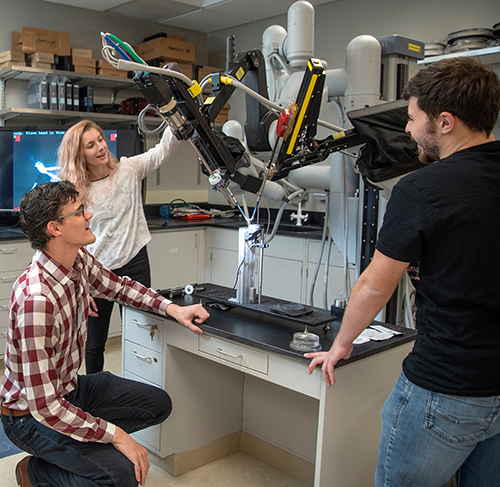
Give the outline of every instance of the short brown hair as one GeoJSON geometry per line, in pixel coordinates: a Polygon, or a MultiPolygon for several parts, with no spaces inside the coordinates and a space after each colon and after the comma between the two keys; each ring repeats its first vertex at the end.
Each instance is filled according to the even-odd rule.
{"type": "Polygon", "coordinates": [[[418,72],[408,83],[403,92],[403,98],[407,100],[411,97],[415,97],[419,108],[425,112],[431,119],[435,119],[443,112],[449,112],[460,119],[470,130],[484,132],[486,136],[490,135],[497,121],[500,108],[500,79],[489,65],[483,64],[469,57],[456,57],[435,62],[418,72]]]}
{"type": "Polygon", "coordinates": [[[60,208],[70,202],[75,202],[79,194],[74,185],[68,181],[59,181],[40,184],[24,195],[20,203],[20,212],[19,216],[21,228],[29,240],[33,249],[38,250],[43,250],[51,238],[46,231],[47,226],[50,221],[57,220],[60,214],[60,208]]]}

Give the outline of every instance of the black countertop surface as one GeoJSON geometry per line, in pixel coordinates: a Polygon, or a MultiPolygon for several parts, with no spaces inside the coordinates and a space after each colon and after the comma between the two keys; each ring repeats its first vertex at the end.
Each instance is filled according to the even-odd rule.
{"type": "MultiPolygon", "coordinates": [[[[186,305],[202,303],[210,313],[210,317],[200,327],[204,332],[248,346],[287,357],[308,364],[310,360],[303,357],[303,352],[292,349],[290,345],[294,332],[303,332],[305,326],[278,315],[274,316],[267,315],[228,303],[229,309],[223,310],[211,306],[215,301],[195,294],[175,297],[173,301],[180,305],[186,305]]],[[[337,366],[342,366],[415,340],[416,330],[398,327],[385,323],[373,322],[402,333],[384,341],[370,341],[363,344],[355,345],[350,359],[341,361],[337,366]]],[[[337,317],[326,326],[322,325],[308,327],[308,331],[319,335],[322,351],[328,351],[340,327],[342,317],[344,310],[340,308],[333,308],[333,314],[337,317]]],[[[229,289],[211,284],[199,284],[207,290],[216,292],[225,293],[229,289]]],[[[325,313],[323,309],[313,308],[325,313]]]]}
{"type": "MultiPolygon", "coordinates": [[[[186,220],[175,218],[168,219],[157,217],[148,217],[147,219],[149,228],[152,233],[161,232],[168,230],[182,230],[194,228],[216,227],[221,228],[236,229],[246,226],[245,220],[240,216],[235,216],[230,218],[216,217],[208,219],[194,220],[186,220]]],[[[321,239],[322,233],[322,227],[318,225],[310,225],[304,224],[300,226],[287,222],[282,222],[277,234],[302,238],[321,239]]],[[[5,240],[26,239],[19,226],[6,226],[0,224],[0,240],[5,240]]],[[[262,223],[265,232],[267,229],[267,223],[262,223]]],[[[271,225],[268,232],[273,230],[271,225]]]]}

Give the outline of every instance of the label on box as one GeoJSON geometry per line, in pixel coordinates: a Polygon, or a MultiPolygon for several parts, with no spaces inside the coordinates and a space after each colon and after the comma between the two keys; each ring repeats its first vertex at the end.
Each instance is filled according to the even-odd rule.
{"type": "Polygon", "coordinates": [[[3,63],[9,61],[18,61],[20,62],[25,61],[23,52],[18,51],[10,50],[9,51],[5,51],[0,53],[0,63],[3,63]]]}
{"type": "Polygon", "coordinates": [[[72,48],[71,51],[71,55],[74,57],[88,58],[92,58],[93,57],[92,53],[92,49],[76,48],[72,48]]]}
{"type": "Polygon", "coordinates": [[[92,58],[85,58],[73,56],[72,61],[73,65],[78,66],[92,67],[95,68],[96,66],[96,60],[92,58]]]}
{"type": "Polygon", "coordinates": [[[167,58],[175,61],[194,62],[196,54],[196,45],[189,42],[161,37],[141,44],[134,47],[136,51],[142,58],[146,59],[167,58]]]}
{"type": "Polygon", "coordinates": [[[70,34],[68,33],[37,28],[23,26],[21,39],[22,43],[21,47],[23,52],[31,53],[40,52],[56,54],[65,56],[71,54],[70,39],[70,34]]]}

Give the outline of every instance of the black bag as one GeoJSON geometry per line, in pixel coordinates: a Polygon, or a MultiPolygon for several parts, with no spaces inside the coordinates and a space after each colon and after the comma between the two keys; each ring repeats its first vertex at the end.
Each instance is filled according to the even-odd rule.
{"type": "Polygon", "coordinates": [[[365,140],[366,144],[361,147],[355,166],[365,178],[374,183],[400,176],[425,166],[419,161],[417,145],[405,131],[407,120],[407,112],[408,102],[403,99],[366,108],[350,111],[347,115],[354,127],[365,140]]]}

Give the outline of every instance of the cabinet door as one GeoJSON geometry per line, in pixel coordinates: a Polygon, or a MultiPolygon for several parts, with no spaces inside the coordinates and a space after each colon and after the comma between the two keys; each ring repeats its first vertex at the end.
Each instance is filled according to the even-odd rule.
{"type": "MultiPolygon", "coordinates": [[[[335,300],[339,298],[343,292],[345,295],[343,258],[342,254],[336,246],[332,244],[329,269],[328,274],[328,286],[326,308],[328,310],[335,300]]],[[[306,278],[306,284],[307,304],[310,304],[309,300],[311,288],[321,248],[321,243],[317,241],[308,241],[308,260],[306,278]]],[[[324,278],[326,251],[325,247],[322,258],[322,262],[317,277],[313,297],[313,303],[315,307],[324,308],[324,278]]],[[[356,271],[354,265],[349,265],[349,272],[351,289],[356,279],[356,271]]]]}
{"type": "Polygon", "coordinates": [[[237,250],[229,250],[217,248],[212,248],[211,255],[211,278],[210,282],[214,284],[231,288],[234,286],[237,278],[238,260],[238,254],[237,250]]]}
{"type": "Polygon", "coordinates": [[[148,251],[150,262],[152,278],[152,287],[156,289],[173,287],[202,282],[204,282],[203,256],[204,244],[204,229],[199,230],[179,231],[170,231],[153,233],[151,242],[148,245],[148,251]]]}
{"type": "Polygon", "coordinates": [[[8,322],[9,299],[0,299],[0,359],[2,359],[4,355],[7,340],[8,322]]]}
{"type": "Polygon", "coordinates": [[[302,273],[303,265],[302,261],[278,258],[264,255],[263,278],[263,284],[262,289],[263,295],[298,303],[302,302],[302,273]]]}
{"type": "MultiPolygon", "coordinates": [[[[344,270],[342,267],[334,266],[329,266],[327,298],[326,309],[330,309],[334,302],[334,300],[340,298],[342,292],[344,295],[345,300],[344,283],[344,270]]],[[[324,308],[324,272],[325,266],[321,264],[318,274],[313,295],[313,305],[320,308],[324,308]]],[[[315,271],[316,271],[316,264],[308,263],[307,270],[306,288],[307,294],[307,304],[309,304],[310,291],[315,271]]],[[[351,286],[351,288],[356,279],[355,269],[350,268],[349,271],[351,286]]]]}
{"type": "Polygon", "coordinates": [[[18,240],[14,241],[6,241],[0,242],[0,271],[20,270],[19,275],[21,274],[23,270],[27,267],[34,253],[34,251],[27,240],[18,240]]]}

